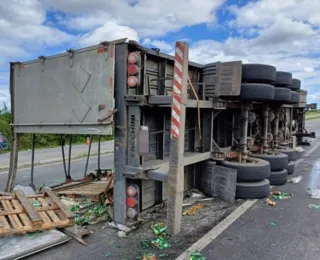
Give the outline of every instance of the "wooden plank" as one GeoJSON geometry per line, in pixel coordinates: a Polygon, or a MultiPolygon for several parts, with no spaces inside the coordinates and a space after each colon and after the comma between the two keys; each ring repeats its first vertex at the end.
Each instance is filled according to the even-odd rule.
{"type": "MultiPolygon", "coordinates": [[[[51,218],[52,222],[58,222],[60,221],[59,217],[57,217],[53,210],[50,210],[46,212],[50,218],[51,218]]],[[[49,206],[46,200],[42,198],[37,199],[39,200],[42,205],[42,206],[47,207],[49,206]]]]}
{"type": "MultiPolygon", "coordinates": [[[[16,196],[0,196],[0,200],[11,200],[16,199],[16,196]]],[[[27,195],[28,198],[39,198],[44,197],[44,194],[36,194],[32,195],[27,195]]]]}
{"type": "Polygon", "coordinates": [[[26,195],[20,190],[16,190],[15,193],[20,203],[26,212],[30,219],[32,224],[32,226],[41,227],[42,223],[42,220],[38,212],[36,211],[26,195]]]}
{"type": "Polygon", "coordinates": [[[0,216],[0,221],[3,227],[4,232],[5,231],[8,230],[12,229],[11,228],[6,219],[4,216],[0,216]]]}
{"type": "MultiPolygon", "coordinates": [[[[32,225],[29,218],[28,217],[25,213],[21,213],[20,215],[19,213],[20,220],[21,218],[22,224],[26,227],[27,227],[31,228],[32,226],[32,225]]],[[[18,201],[19,200],[12,200],[13,206],[14,204],[15,209],[19,209],[21,208],[22,210],[22,207],[18,201]]]]}
{"type": "Polygon", "coordinates": [[[1,191],[0,192],[0,196],[12,196],[12,193],[1,191]]]}
{"type": "Polygon", "coordinates": [[[47,196],[50,197],[51,201],[59,207],[61,211],[65,214],[68,219],[73,218],[76,216],[67,208],[65,204],[63,204],[55,194],[50,190],[45,188],[44,191],[47,196]]]}
{"type": "MultiPolygon", "coordinates": [[[[9,218],[11,222],[14,227],[14,228],[18,229],[23,227],[23,226],[20,221],[17,215],[15,214],[13,215],[9,215],[8,218],[9,218]]],[[[10,200],[3,200],[2,203],[5,209],[5,210],[10,211],[14,211],[10,200]]]]}

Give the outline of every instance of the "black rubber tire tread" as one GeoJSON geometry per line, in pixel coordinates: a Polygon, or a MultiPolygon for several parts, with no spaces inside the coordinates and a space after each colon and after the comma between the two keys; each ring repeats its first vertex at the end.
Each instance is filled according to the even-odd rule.
{"type": "Polygon", "coordinates": [[[275,89],[275,94],[274,98],[275,102],[291,102],[291,90],[287,88],[277,87],[275,89]]]}
{"type": "Polygon", "coordinates": [[[291,148],[286,148],[288,149],[276,149],[277,152],[285,154],[288,156],[288,160],[290,161],[294,161],[298,160],[298,155],[297,151],[291,148]]]}
{"type": "Polygon", "coordinates": [[[270,101],[274,100],[275,90],[274,86],[268,84],[256,83],[242,83],[241,86],[240,97],[239,95],[240,100],[253,101],[270,101]]]}
{"type": "Polygon", "coordinates": [[[269,180],[266,179],[258,182],[238,182],[236,186],[236,198],[247,199],[258,199],[267,197],[270,193],[270,184],[269,180]]]}
{"type": "Polygon", "coordinates": [[[270,175],[271,170],[270,165],[267,161],[259,159],[260,158],[250,158],[249,156],[248,160],[253,161],[248,163],[243,163],[228,161],[221,161],[219,164],[223,166],[237,170],[237,180],[240,181],[260,181],[264,179],[267,179],[270,175]]]}
{"type": "Polygon", "coordinates": [[[276,69],[274,66],[261,64],[243,64],[242,67],[242,82],[251,83],[274,83],[276,79],[276,69]]]}
{"type": "Polygon", "coordinates": [[[287,86],[292,85],[292,73],[288,72],[281,71],[277,71],[276,74],[275,86],[287,86]]]}
{"type": "Polygon", "coordinates": [[[270,185],[283,185],[287,183],[288,177],[288,173],[286,169],[281,169],[283,170],[272,171],[270,177],[268,178],[270,182],[270,185]]]}
{"type": "Polygon", "coordinates": [[[251,154],[250,156],[255,158],[259,158],[263,160],[268,161],[270,164],[271,171],[282,169],[286,169],[288,165],[288,157],[287,155],[282,153],[270,154],[261,154],[255,153],[257,154],[251,154]]]}
{"type": "Polygon", "coordinates": [[[290,103],[299,103],[299,93],[298,93],[295,91],[291,91],[291,99],[290,103]]]}
{"type": "Polygon", "coordinates": [[[298,79],[293,78],[292,80],[292,84],[290,88],[293,90],[299,90],[301,87],[301,81],[298,79]]]}
{"type": "Polygon", "coordinates": [[[295,167],[295,162],[293,161],[289,161],[288,166],[286,169],[288,173],[288,175],[290,175],[294,173],[295,167]]]}

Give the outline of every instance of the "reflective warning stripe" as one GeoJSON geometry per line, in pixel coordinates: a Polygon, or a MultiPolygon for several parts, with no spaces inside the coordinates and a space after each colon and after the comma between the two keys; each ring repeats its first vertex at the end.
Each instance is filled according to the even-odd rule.
{"type": "Polygon", "coordinates": [[[182,70],[183,66],[184,47],[181,42],[177,42],[176,44],[175,55],[173,85],[173,90],[172,95],[173,99],[172,104],[171,125],[171,135],[177,138],[179,137],[180,121],[180,112],[181,102],[182,80],[183,74],[182,70]]]}

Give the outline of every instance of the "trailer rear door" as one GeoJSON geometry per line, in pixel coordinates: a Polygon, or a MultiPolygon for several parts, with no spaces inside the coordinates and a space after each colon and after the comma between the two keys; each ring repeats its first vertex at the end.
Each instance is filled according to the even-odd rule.
{"type": "Polygon", "coordinates": [[[108,135],[112,134],[112,130],[114,102],[114,82],[115,50],[114,45],[98,45],[92,47],[64,53],[64,54],[47,57],[40,57],[36,60],[23,63],[13,63],[11,70],[11,87],[13,118],[13,124],[17,133],[50,133],[73,134],[97,134],[108,135]]]}

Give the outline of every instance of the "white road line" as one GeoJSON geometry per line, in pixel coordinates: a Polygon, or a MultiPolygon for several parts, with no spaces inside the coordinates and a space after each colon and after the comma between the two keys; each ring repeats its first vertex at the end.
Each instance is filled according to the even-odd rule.
{"type": "MultiPolygon", "coordinates": [[[[39,168],[49,167],[51,166],[58,165],[64,163],[61,161],[59,162],[47,164],[36,166],[35,165],[34,169],[39,168]]],[[[82,160],[86,160],[86,157],[82,158],[80,158],[71,160],[71,162],[80,161],[82,160]]],[[[17,172],[27,170],[32,168],[30,167],[25,167],[27,168],[23,168],[17,169],[17,172]]],[[[109,153],[111,154],[107,154],[101,155],[101,157],[106,156],[113,156],[113,153],[109,153]]],[[[4,174],[8,174],[8,171],[2,171],[4,172],[0,172],[0,175],[4,174]]],[[[94,156],[90,157],[90,159],[99,157],[97,156],[94,156]]],[[[67,164],[67,159],[66,162],[67,164]]]]}
{"type": "MultiPolygon", "coordinates": [[[[203,249],[211,242],[216,238],[222,233],[241,216],[252,206],[259,200],[248,200],[245,202],[231,213],[231,214],[218,224],[214,227],[205,235],[192,245],[183,253],[178,257],[177,256],[176,260],[186,260],[190,258],[190,253],[187,253],[197,250],[201,251],[203,249]]],[[[320,142],[317,142],[317,143],[306,152],[305,151],[304,157],[308,156],[309,155],[313,152],[320,146],[320,142]]],[[[298,166],[304,159],[302,158],[297,161],[296,162],[295,166],[298,166]]],[[[317,141],[319,140],[314,140],[317,141]]]]}

